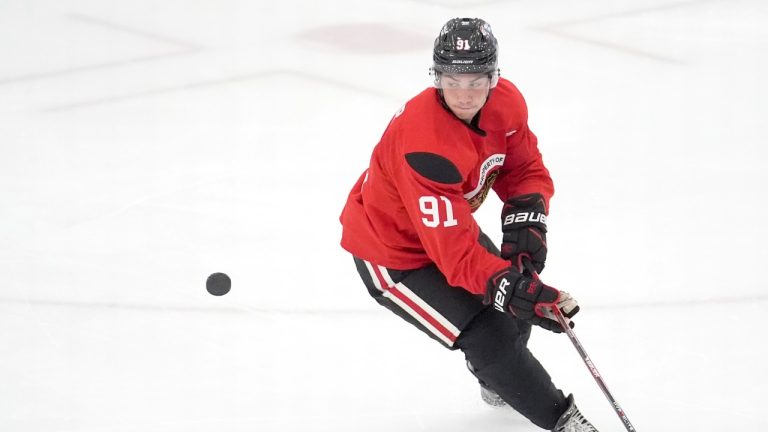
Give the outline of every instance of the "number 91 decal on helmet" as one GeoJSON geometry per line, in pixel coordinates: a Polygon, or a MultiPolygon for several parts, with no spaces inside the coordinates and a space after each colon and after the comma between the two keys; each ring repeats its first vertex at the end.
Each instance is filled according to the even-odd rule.
{"type": "Polygon", "coordinates": [[[448,21],[442,28],[434,43],[433,62],[430,72],[434,77],[436,86],[439,86],[439,78],[441,73],[454,74],[468,74],[485,73],[491,80],[491,88],[496,86],[499,76],[498,61],[498,43],[492,32],[490,25],[482,19],[476,18],[455,18],[448,21]]]}

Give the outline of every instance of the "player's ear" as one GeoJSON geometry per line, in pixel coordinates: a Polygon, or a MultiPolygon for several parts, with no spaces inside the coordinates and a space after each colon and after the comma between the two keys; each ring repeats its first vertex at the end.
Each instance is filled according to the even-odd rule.
{"type": "Polygon", "coordinates": [[[429,70],[430,76],[432,76],[433,80],[434,87],[439,88],[441,88],[441,83],[440,79],[441,77],[441,73],[435,70],[433,66],[429,70]]]}
{"type": "Polygon", "coordinates": [[[491,82],[490,88],[495,88],[497,85],[499,80],[500,74],[500,69],[496,69],[495,71],[490,74],[491,82]]]}

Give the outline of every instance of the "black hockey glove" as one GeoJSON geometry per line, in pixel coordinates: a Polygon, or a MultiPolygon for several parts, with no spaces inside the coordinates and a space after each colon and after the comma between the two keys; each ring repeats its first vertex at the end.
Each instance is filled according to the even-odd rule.
{"type": "MultiPolygon", "coordinates": [[[[510,312],[516,317],[557,333],[564,332],[553,312],[553,308],[557,306],[568,321],[579,311],[578,303],[567,293],[546,285],[539,280],[527,277],[519,273],[513,268],[509,268],[498,273],[489,280],[485,300],[486,304],[493,303],[494,308],[503,312],[510,312]]],[[[569,325],[572,329],[575,325],[569,321],[569,325]]]]}
{"type": "Polygon", "coordinates": [[[514,197],[507,200],[504,205],[501,214],[503,237],[501,248],[501,258],[517,263],[520,254],[527,254],[530,258],[535,269],[540,273],[544,268],[547,254],[546,231],[546,213],[544,197],[540,194],[536,193],[514,197]]]}

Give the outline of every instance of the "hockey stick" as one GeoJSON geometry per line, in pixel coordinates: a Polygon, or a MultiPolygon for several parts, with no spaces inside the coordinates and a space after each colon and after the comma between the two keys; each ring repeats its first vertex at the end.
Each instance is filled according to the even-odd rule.
{"type": "MultiPolygon", "coordinates": [[[[570,327],[568,322],[558,307],[554,307],[552,310],[557,320],[570,339],[583,361],[590,371],[593,377],[621,420],[627,431],[632,432],[636,432],[636,430],[621,407],[608,389],[601,375],[581,344],[572,328],[570,327]]],[[[529,259],[525,257],[521,257],[522,263],[535,280],[540,281],[539,275],[533,267],[529,259]]]]}

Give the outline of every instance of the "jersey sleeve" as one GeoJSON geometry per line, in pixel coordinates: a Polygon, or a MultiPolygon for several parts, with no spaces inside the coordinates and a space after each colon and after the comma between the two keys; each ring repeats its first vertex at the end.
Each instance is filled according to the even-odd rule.
{"type": "Polygon", "coordinates": [[[549,172],[543,162],[542,156],[538,148],[538,141],[536,136],[529,128],[527,124],[527,111],[522,101],[523,114],[522,121],[511,132],[507,132],[506,143],[506,155],[505,162],[493,186],[494,190],[502,201],[520,195],[532,193],[540,193],[544,197],[547,210],[549,207],[549,201],[554,193],[554,186],[549,172]]]}
{"type": "Polygon", "coordinates": [[[462,194],[461,185],[466,175],[446,157],[438,155],[432,157],[427,155],[418,157],[406,155],[406,160],[396,168],[396,184],[406,210],[427,254],[445,276],[450,285],[463,288],[475,294],[485,295],[487,281],[495,273],[509,266],[508,262],[487,251],[479,242],[480,229],[471,213],[471,207],[462,194]]]}

